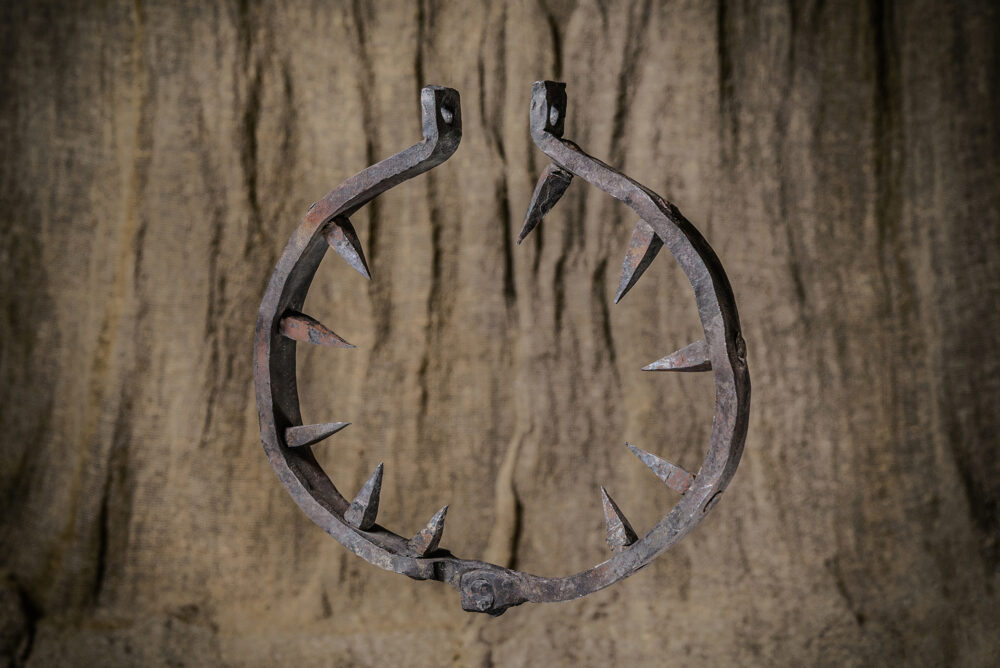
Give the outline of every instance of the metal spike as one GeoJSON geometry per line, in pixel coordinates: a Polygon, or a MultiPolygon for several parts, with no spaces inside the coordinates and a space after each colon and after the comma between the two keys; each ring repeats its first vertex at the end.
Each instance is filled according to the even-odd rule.
{"type": "Polygon", "coordinates": [[[369,530],[375,523],[378,512],[384,465],[380,463],[358,493],[344,514],[345,521],[352,527],[365,531],[369,530]]]}
{"type": "Polygon", "coordinates": [[[602,485],[601,489],[603,506],[606,521],[607,535],[607,543],[613,552],[620,552],[630,545],[636,542],[638,538],[634,530],[620,509],[607,493],[606,489],[602,485]]]}
{"type": "Polygon", "coordinates": [[[448,509],[447,504],[437,512],[430,520],[427,525],[416,534],[409,542],[410,547],[412,547],[417,554],[422,557],[438,548],[443,532],[445,519],[448,509]]]}
{"type": "Polygon", "coordinates": [[[626,442],[626,447],[648,467],[659,478],[670,488],[681,494],[685,493],[694,480],[694,475],[679,466],[626,442]]]}
{"type": "Polygon", "coordinates": [[[650,225],[645,221],[640,219],[633,231],[623,263],[620,282],[614,301],[616,305],[634,285],[650,265],[662,247],[663,242],[650,225]]]}
{"type": "Polygon", "coordinates": [[[324,232],[324,236],[330,247],[366,278],[371,280],[371,275],[361,245],[354,227],[347,217],[340,216],[333,219],[324,232]]]}
{"type": "Polygon", "coordinates": [[[289,310],[281,320],[279,327],[282,335],[292,340],[325,346],[345,348],[354,348],[355,346],[349,343],[324,325],[310,316],[289,310]]]}
{"type": "Polygon", "coordinates": [[[518,245],[529,234],[560,199],[568,187],[573,175],[551,162],[546,168],[537,183],[527,210],[522,228],[517,239],[518,245]]]}
{"type": "Polygon", "coordinates": [[[687,372],[710,371],[712,367],[709,355],[709,349],[705,340],[701,339],[642,368],[646,371],[674,371],[687,372]]]}
{"type": "Polygon", "coordinates": [[[301,447],[311,445],[321,441],[346,427],[351,423],[345,422],[337,422],[333,423],[324,423],[290,427],[285,430],[285,442],[288,447],[301,447]]]}

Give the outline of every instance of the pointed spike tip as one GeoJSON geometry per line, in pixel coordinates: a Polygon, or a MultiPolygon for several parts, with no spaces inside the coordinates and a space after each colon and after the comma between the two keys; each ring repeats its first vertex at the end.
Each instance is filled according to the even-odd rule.
{"type": "Polygon", "coordinates": [[[645,371],[663,371],[696,372],[708,371],[712,370],[708,346],[703,338],[642,368],[645,371]]]}
{"type": "Polygon", "coordinates": [[[287,311],[280,321],[279,328],[282,335],[292,340],[310,343],[323,346],[345,348],[355,348],[355,347],[321,323],[310,316],[293,311],[287,311]]]}
{"type": "Polygon", "coordinates": [[[611,550],[615,552],[620,552],[638,540],[636,533],[620,509],[603,486],[601,486],[602,502],[606,521],[607,543],[611,550]]]}
{"type": "Polygon", "coordinates": [[[663,246],[663,242],[651,226],[645,221],[640,219],[634,228],[622,266],[622,271],[618,289],[614,301],[615,305],[635,286],[639,279],[651,264],[663,246]]]}
{"type": "Polygon", "coordinates": [[[431,518],[427,525],[412,538],[409,542],[410,545],[419,556],[423,557],[437,549],[443,534],[444,525],[449,506],[445,505],[431,518]]]}
{"type": "Polygon", "coordinates": [[[324,236],[329,246],[345,260],[366,279],[371,280],[371,274],[359,239],[355,229],[349,219],[341,216],[333,219],[324,232],[324,236]]]}
{"type": "Polygon", "coordinates": [[[288,427],[285,431],[285,442],[288,447],[300,447],[312,445],[321,441],[336,433],[352,424],[348,422],[335,422],[288,427]]]}
{"type": "Polygon", "coordinates": [[[523,240],[541,221],[544,217],[562,197],[572,180],[572,174],[564,170],[553,163],[549,163],[539,179],[533,193],[525,216],[523,225],[517,237],[518,246],[523,240]]]}
{"type": "Polygon", "coordinates": [[[383,476],[384,464],[380,463],[352,501],[344,514],[345,521],[354,528],[364,531],[370,530],[375,523],[379,507],[380,495],[383,476]]]}
{"type": "Polygon", "coordinates": [[[626,443],[626,447],[658,477],[669,487],[680,494],[684,494],[694,481],[694,475],[677,465],[635,446],[630,443],[626,443]]]}

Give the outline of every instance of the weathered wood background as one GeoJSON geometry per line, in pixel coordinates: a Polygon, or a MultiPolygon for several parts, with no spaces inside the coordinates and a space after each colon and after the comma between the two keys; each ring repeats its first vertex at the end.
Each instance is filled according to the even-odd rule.
{"type": "Polygon", "coordinates": [[[1000,168],[1000,10],[993,2],[629,2],[514,0],[503,2],[3,3],[0,30],[0,420],[3,424],[0,475],[0,645],[14,665],[251,665],[996,665],[1000,644],[1000,168]],[[453,590],[379,571],[351,555],[306,519],[279,485],[260,449],[251,381],[251,343],[257,305],[277,255],[308,205],[353,172],[418,140],[418,90],[425,82],[453,86],[463,94],[464,140],[450,162],[390,192],[355,219],[376,277],[370,285],[332,254],[321,268],[306,308],[360,348],[306,351],[299,363],[305,418],[354,422],[319,451],[336,484],[350,495],[383,459],[387,470],[380,521],[402,533],[415,531],[441,504],[452,504],[444,545],[463,556],[484,556],[543,574],[567,573],[605,559],[598,485],[606,484],[639,528],[649,528],[675,500],[621,445],[627,440],[696,468],[710,428],[712,386],[703,375],[642,374],[639,367],[699,336],[690,289],[665,253],[618,307],[610,304],[633,219],[626,207],[578,182],[525,245],[511,244],[543,160],[526,131],[530,82],[547,77],[568,82],[568,137],[674,201],[713,243],[729,272],[740,304],[754,388],[752,421],[743,466],[713,516],[677,548],[620,585],[577,602],[516,608],[497,620],[463,614],[453,590]]]}

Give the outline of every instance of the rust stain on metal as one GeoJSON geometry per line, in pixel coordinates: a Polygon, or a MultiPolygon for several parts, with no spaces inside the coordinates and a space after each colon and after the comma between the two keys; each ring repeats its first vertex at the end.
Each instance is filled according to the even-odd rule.
{"type": "Polygon", "coordinates": [[[673,204],[563,138],[566,110],[565,84],[543,81],[532,85],[530,120],[531,138],[550,161],[536,187],[518,241],[524,238],[558,202],[574,176],[624,202],[641,220],[630,242],[616,301],[634,285],[662,247],[668,248],[692,285],[705,338],[645,368],[652,370],[712,371],[716,393],[716,410],[705,458],[696,476],[663,459],[630,445],[631,449],[662,481],[682,495],[671,511],[640,537],[602,487],[602,498],[613,557],[591,568],[565,577],[544,577],[479,561],[459,558],[440,546],[447,506],[410,540],[376,524],[383,470],[381,463],[353,500],[348,501],[334,486],[307,446],[330,435],[346,424],[302,425],[295,371],[296,346],[299,341],[338,347],[351,347],[325,326],[300,312],[313,277],[327,249],[332,248],[367,278],[371,278],[360,242],[348,218],[380,194],[446,161],[457,149],[463,132],[459,92],[439,86],[425,86],[420,95],[423,136],[421,141],[346,180],[311,207],[280,256],[260,306],[255,333],[255,388],[263,447],[279,479],[308,517],[351,551],[376,566],[418,579],[444,581],[459,592],[463,609],[497,615],[521,603],[562,601],[578,598],[608,586],[638,571],[689,533],[716,503],[735,473],[743,450],[749,414],[750,385],[744,345],[734,297],[723,267],[709,244],[673,204]]]}

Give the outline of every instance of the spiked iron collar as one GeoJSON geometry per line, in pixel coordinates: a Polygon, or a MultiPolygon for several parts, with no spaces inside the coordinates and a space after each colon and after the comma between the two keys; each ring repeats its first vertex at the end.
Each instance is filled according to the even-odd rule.
{"type": "Polygon", "coordinates": [[[259,310],[255,334],[255,388],[263,446],[279,479],[309,518],[351,551],[377,566],[418,579],[445,581],[460,592],[463,609],[495,615],[523,602],[552,602],[582,597],[631,575],[678,542],[708,514],[734,475],[743,450],[749,415],[750,381],[733,292],[720,261],[708,243],[673,204],[562,138],[566,109],[565,84],[547,81],[532,85],[530,122],[533,141],[551,160],[535,188],[518,241],[523,240],[559,200],[575,176],[629,205],[639,216],[625,259],[616,304],[631,288],[665,245],[686,274],[693,288],[705,337],[643,368],[650,371],[712,372],[716,391],[713,427],[704,461],[696,474],[628,443],[627,447],[681,498],[671,511],[640,538],[605,488],[601,488],[611,558],[587,570],[561,578],[543,577],[479,561],[462,559],[439,547],[448,506],[443,508],[410,540],[376,524],[383,470],[381,463],[350,502],[341,495],[314,457],[310,447],[346,427],[348,422],[303,425],[297,394],[295,355],[297,342],[344,348],[354,347],[325,326],[301,312],[310,283],[327,249],[332,248],[366,278],[372,277],[349,216],[383,192],[444,162],[457,150],[461,137],[461,107],[457,90],[429,85],[421,91],[423,139],[413,146],[354,175],[313,205],[279,257],[259,310]]]}

